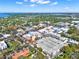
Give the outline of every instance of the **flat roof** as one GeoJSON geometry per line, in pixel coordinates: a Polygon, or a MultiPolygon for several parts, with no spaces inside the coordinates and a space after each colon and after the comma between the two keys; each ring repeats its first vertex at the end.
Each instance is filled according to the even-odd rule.
{"type": "Polygon", "coordinates": [[[64,41],[59,40],[55,38],[49,37],[44,37],[46,38],[39,39],[37,42],[37,46],[40,47],[46,52],[50,54],[54,52],[59,50],[60,49],[64,46],[64,41]]]}

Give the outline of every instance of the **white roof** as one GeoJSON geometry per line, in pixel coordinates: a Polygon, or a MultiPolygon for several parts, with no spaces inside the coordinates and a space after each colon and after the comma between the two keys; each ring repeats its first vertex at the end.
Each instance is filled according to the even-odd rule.
{"type": "Polygon", "coordinates": [[[30,34],[26,34],[22,36],[25,38],[30,37],[32,36],[30,34]]]}
{"type": "Polygon", "coordinates": [[[72,23],[79,23],[79,21],[72,21],[72,23]]]}
{"type": "Polygon", "coordinates": [[[3,37],[6,38],[10,36],[10,34],[3,34],[3,37]]]}
{"type": "Polygon", "coordinates": [[[6,48],[7,48],[7,44],[3,41],[0,41],[0,50],[2,50],[6,48]]]}

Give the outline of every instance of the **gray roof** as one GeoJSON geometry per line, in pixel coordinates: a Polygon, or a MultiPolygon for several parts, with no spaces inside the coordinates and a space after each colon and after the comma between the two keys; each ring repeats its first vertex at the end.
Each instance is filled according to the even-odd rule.
{"type": "Polygon", "coordinates": [[[59,40],[55,38],[49,37],[44,37],[46,38],[39,39],[37,42],[37,46],[41,47],[43,50],[49,54],[50,54],[61,49],[64,45],[64,44],[62,40],[59,40]]]}

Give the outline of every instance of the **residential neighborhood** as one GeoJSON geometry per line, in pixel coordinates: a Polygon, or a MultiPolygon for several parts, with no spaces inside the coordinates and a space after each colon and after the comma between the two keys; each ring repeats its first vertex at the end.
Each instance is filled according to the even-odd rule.
{"type": "MultiPolygon", "coordinates": [[[[12,22],[11,24],[13,25],[8,25],[10,24],[6,23],[9,24],[1,27],[0,38],[0,59],[50,59],[59,58],[61,59],[61,57],[63,58],[67,58],[67,56],[65,57],[63,57],[64,53],[65,55],[68,54],[66,53],[71,54],[67,52],[65,52],[66,50],[73,53],[73,54],[70,55],[73,59],[72,55],[76,52],[79,51],[79,38],[78,34],[79,32],[78,24],[79,26],[79,21],[64,22],[62,21],[54,23],[51,23],[51,21],[44,21],[34,22],[30,22],[32,21],[31,19],[29,23],[27,22],[24,21],[26,20],[22,20],[23,18],[26,19],[25,18],[24,16],[21,20],[17,19],[18,20],[16,20],[13,22],[17,21],[16,22],[14,26],[12,22]],[[66,48],[71,49],[71,51],[66,49],[65,47],[68,47],[66,48]],[[24,23],[21,24],[21,22],[22,22],[24,23]],[[19,21],[20,23],[18,23],[19,21]]],[[[7,19],[6,17],[4,20],[5,21],[7,22],[5,19],[7,19]]],[[[19,18],[21,17],[16,17],[19,18]]],[[[3,20],[1,21],[3,22],[3,20]]],[[[10,23],[10,20],[9,21],[10,23]]]]}

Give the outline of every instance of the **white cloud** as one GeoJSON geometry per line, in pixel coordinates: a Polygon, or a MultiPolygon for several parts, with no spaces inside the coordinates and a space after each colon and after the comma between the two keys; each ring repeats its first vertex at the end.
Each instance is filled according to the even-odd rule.
{"type": "Polygon", "coordinates": [[[46,0],[30,0],[30,2],[35,2],[39,4],[49,4],[51,2],[49,0],[45,1],[46,0]]]}
{"type": "MultiPolygon", "coordinates": [[[[29,0],[31,1],[27,0],[24,0],[24,2],[17,1],[16,0],[16,4],[23,5],[21,4],[25,5],[25,4],[24,3],[29,3],[27,2],[33,3],[29,5],[29,4],[26,5],[27,6],[31,6],[32,7],[42,4],[48,4],[52,2],[49,0],[29,0]]],[[[56,4],[55,2],[54,4],[56,4]]]]}
{"type": "Polygon", "coordinates": [[[39,1],[36,3],[43,4],[49,4],[51,2],[49,1],[39,1]]]}
{"type": "Polygon", "coordinates": [[[36,4],[32,4],[30,5],[31,7],[38,6],[36,4]]]}
{"type": "Polygon", "coordinates": [[[51,5],[57,5],[58,4],[57,0],[56,2],[51,3],[51,5]]]}
{"type": "Polygon", "coordinates": [[[40,0],[38,0],[30,0],[30,2],[36,2],[40,0]]]}
{"type": "Polygon", "coordinates": [[[16,4],[23,4],[23,2],[16,1],[16,4]]]}

